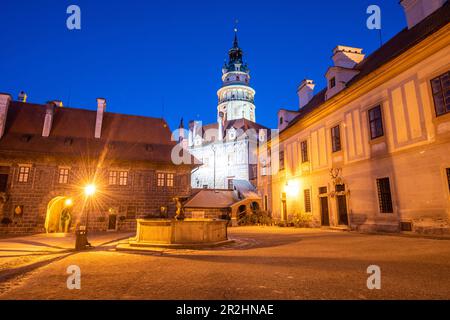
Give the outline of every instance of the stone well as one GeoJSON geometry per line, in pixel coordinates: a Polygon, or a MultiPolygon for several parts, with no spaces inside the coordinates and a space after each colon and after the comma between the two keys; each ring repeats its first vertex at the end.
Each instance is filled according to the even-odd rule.
{"type": "Polygon", "coordinates": [[[134,249],[141,250],[146,247],[164,247],[187,248],[197,248],[220,245],[232,242],[228,240],[227,231],[227,227],[228,221],[224,220],[208,219],[187,219],[183,220],[155,219],[137,219],[137,231],[135,237],[129,239],[127,243],[123,243],[119,244],[118,249],[134,249]]]}

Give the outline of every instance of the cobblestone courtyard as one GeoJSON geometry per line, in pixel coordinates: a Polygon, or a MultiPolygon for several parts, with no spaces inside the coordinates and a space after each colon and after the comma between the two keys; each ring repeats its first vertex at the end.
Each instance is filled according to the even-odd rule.
{"type": "MultiPolygon", "coordinates": [[[[229,229],[230,237],[236,240],[234,244],[219,248],[204,250],[167,250],[148,253],[115,252],[115,241],[125,236],[112,234],[94,239],[94,250],[78,253],[67,250],[70,241],[54,238],[46,241],[44,247],[53,252],[39,254],[33,268],[22,267],[23,259],[33,260],[36,253],[34,249],[30,256],[25,250],[14,251],[6,249],[8,239],[0,239],[0,299],[395,299],[450,299],[450,241],[387,235],[372,235],[313,229],[298,229],[271,227],[242,227],[229,229]],[[78,265],[81,269],[81,290],[68,290],[66,284],[67,277],[66,270],[69,265],[78,265]],[[381,269],[381,290],[368,290],[366,284],[368,276],[366,270],[369,265],[378,265],[381,269]],[[18,269],[22,272],[10,273],[18,269]],[[16,255],[22,252],[20,259],[16,255]]],[[[14,240],[20,242],[30,242],[31,236],[14,240]]]]}

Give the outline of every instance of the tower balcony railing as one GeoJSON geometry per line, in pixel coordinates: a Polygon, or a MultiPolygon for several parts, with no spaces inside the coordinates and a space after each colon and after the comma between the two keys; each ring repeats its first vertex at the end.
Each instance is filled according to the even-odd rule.
{"type": "Polygon", "coordinates": [[[247,102],[254,103],[254,98],[238,97],[226,97],[228,98],[219,99],[219,104],[226,102],[233,101],[245,101],[247,102]]]}

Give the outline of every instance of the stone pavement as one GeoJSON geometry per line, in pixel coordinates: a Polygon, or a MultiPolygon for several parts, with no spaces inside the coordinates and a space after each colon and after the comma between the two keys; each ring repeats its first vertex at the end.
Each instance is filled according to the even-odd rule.
{"type": "MultiPolygon", "coordinates": [[[[25,236],[6,238],[0,238],[0,280],[5,273],[13,269],[48,260],[60,256],[65,253],[72,252],[75,244],[75,234],[40,234],[25,236]]],[[[103,232],[105,233],[93,233],[88,236],[90,242],[94,247],[100,245],[132,236],[132,233],[103,232]]]]}
{"type": "Polygon", "coordinates": [[[6,281],[3,292],[0,287],[0,299],[450,299],[450,241],[441,240],[380,235],[371,235],[327,230],[268,227],[238,227],[229,230],[230,237],[236,240],[235,244],[219,248],[200,250],[165,250],[147,254],[115,251],[115,243],[99,246],[95,249],[65,256],[44,265],[28,273],[19,280],[6,281]],[[78,265],[81,271],[81,290],[68,290],[67,285],[67,266],[78,265]],[[381,290],[369,290],[366,283],[368,278],[367,269],[369,265],[378,265],[381,270],[381,290]]]}

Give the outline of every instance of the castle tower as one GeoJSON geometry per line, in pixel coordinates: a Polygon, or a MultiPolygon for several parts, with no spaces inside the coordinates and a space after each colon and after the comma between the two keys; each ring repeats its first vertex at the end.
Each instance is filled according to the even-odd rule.
{"type": "Polygon", "coordinates": [[[243,61],[243,51],[240,49],[238,44],[237,29],[235,29],[235,36],[233,46],[228,52],[229,57],[222,70],[222,87],[217,91],[218,99],[218,109],[217,107],[218,119],[222,111],[226,121],[241,119],[246,119],[256,123],[254,99],[255,90],[249,86],[250,76],[248,66],[243,61]]]}

